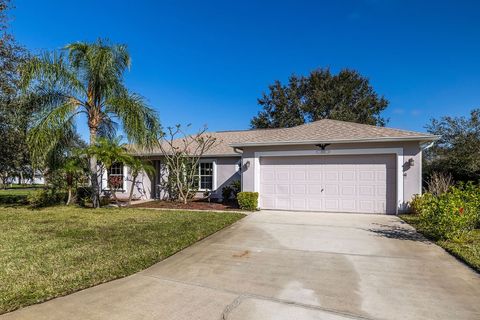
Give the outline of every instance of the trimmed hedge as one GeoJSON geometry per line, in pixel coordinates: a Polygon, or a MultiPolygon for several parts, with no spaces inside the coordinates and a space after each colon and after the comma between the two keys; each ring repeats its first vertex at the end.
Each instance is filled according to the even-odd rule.
{"type": "Polygon", "coordinates": [[[258,192],[239,192],[237,196],[237,200],[240,208],[244,210],[247,210],[252,211],[257,210],[258,206],[258,199],[259,195],[258,192]]]}

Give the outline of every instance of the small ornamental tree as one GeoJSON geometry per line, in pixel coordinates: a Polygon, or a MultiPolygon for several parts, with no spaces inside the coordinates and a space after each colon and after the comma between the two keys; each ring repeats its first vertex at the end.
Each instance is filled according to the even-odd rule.
{"type": "Polygon", "coordinates": [[[154,167],[147,162],[141,159],[136,157],[132,157],[126,164],[130,168],[130,172],[131,184],[128,200],[128,206],[132,205],[131,204],[132,199],[138,176],[143,172],[148,175],[153,175],[154,171],[155,173],[154,167]]]}
{"type": "MultiPolygon", "coordinates": [[[[198,189],[198,172],[199,162],[202,156],[214,146],[216,142],[216,138],[206,132],[206,127],[200,130],[195,134],[189,134],[184,131],[179,124],[175,126],[167,128],[168,132],[164,133],[160,144],[160,148],[163,156],[168,178],[167,183],[167,191],[175,193],[184,204],[193,196],[198,189]]],[[[169,198],[173,195],[169,193],[169,198]]]]}

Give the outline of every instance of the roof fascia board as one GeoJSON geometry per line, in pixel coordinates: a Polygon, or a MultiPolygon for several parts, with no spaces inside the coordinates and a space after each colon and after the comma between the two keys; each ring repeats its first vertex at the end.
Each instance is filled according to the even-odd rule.
{"type": "Polygon", "coordinates": [[[353,139],[326,140],[311,140],[289,141],[281,141],[261,142],[257,142],[233,143],[228,146],[235,147],[243,147],[264,146],[287,145],[308,145],[312,144],[333,143],[358,143],[381,142],[392,142],[415,141],[434,141],[438,140],[441,136],[416,136],[412,137],[395,137],[375,138],[353,139]]]}

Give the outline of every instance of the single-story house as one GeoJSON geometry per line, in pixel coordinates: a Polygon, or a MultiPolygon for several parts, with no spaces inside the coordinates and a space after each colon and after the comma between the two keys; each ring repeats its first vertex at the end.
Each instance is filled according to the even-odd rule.
{"type": "MultiPolygon", "coordinates": [[[[212,190],[212,198],[221,198],[221,189],[236,180],[241,180],[242,191],[252,191],[259,192],[259,208],[264,209],[310,211],[395,214],[406,209],[408,203],[414,195],[422,193],[422,150],[431,145],[438,137],[433,135],[417,132],[325,119],[289,128],[213,132],[209,133],[217,139],[217,143],[203,156],[199,165],[199,190],[212,190]]],[[[160,198],[162,194],[160,188],[162,176],[162,153],[158,150],[154,150],[142,155],[153,161],[157,173],[153,177],[141,176],[135,190],[137,197],[148,198],[160,198]]],[[[129,169],[120,165],[110,170],[110,174],[125,175],[129,169]]],[[[127,179],[125,179],[125,191],[129,188],[127,179]]]]}

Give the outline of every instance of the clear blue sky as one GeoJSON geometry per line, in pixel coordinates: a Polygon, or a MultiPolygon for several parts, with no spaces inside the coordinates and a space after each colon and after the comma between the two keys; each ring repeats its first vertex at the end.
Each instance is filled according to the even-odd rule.
{"type": "Polygon", "coordinates": [[[100,0],[62,1],[14,0],[12,30],[18,41],[34,52],[54,49],[75,41],[92,41],[99,37],[128,45],[132,58],[132,67],[126,78],[128,87],[146,97],[151,105],[157,109],[164,127],[178,123],[192,123],[195,128],[206,124],[212,130],[244,129],[249,127],[249,121],[260,109],[256,100],[276,78],[284,82],[291,73],[304,74],[318,67],[329,67],[336,72],[342,68],[354,68],[369,78],[378,93],[383,94],[391,103],[384,115],[390,119],[389,126],[422,131],[429,118],[447,115],[467,115],[470,110],[480,106],[480,1],[397,1],[393,0],[335,1],[246,1],[142,1],[104,1],[100,0]]]}

